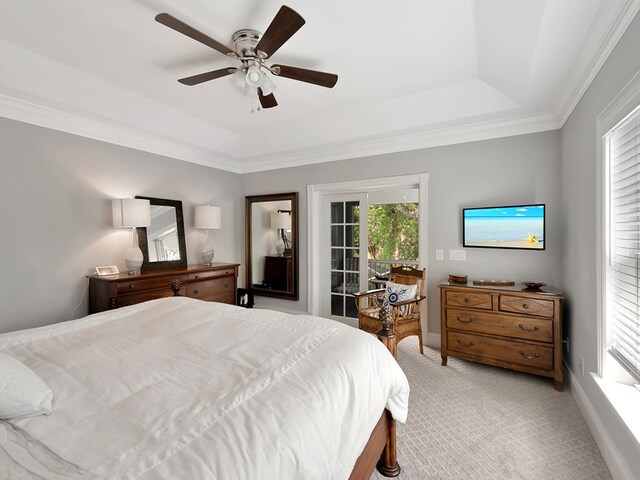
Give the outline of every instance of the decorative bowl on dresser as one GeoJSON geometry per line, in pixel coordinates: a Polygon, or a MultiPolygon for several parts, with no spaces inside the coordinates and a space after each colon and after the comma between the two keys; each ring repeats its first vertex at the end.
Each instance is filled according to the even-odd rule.
{"type": "Polygon", "coordinates": [[[503,287],[471,285],[462,286],[446,282],[439,285],[441,306],[441,344],[442,366],[446,365],[448,356],[548,377],[554,379],[554,389],[561,391],[563,384],[562,361],[562,294],[554,288],[545,286],[535,290],[514,286],[503,287]]]}
{"type": "Polygon", "coordinates": [[[164,297],[178,295],[216,302],[235,304],[235,297],[239,264],[217,263],[207,266],[198,265],[181,268],[159,269],[135,275],[122,274],[105,276],[94,276],[90,277],[89,300],[89,313],[94,313],[164,297]]]}

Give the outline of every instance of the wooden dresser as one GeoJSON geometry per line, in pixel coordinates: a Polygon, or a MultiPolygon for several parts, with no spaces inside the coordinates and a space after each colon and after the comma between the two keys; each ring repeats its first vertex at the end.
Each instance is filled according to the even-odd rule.
{"type": "Polygon", "coordinates": [[[235,297],[239,264],[213,263],[211,267],[200,266],[190,266],[186,268],[178,268],[155,270],[136,275],[123,274],[104,276],[94,276],[90,277],[89,300],[89,313],[94,313],[106,310],[135,304],[158,298],[173,296],[175,291],[180,295],[210,301],[235,304],[235,297]]]}
{"type": "Polygon", "coordinates": [[[442,364],[446,366],[448,355],[467,360],[549,377],[554,380],[554,388],[561,391],[563,384],[562,361],[562,306],[563,296],[554,288],[544,287],[536,292],[516,286],[508,287],[481,286],[440,283],[442,364]]]}
{"type": "Polygon", "coordinates": [[[266,256],[265,259],[264,286],[270,289],[282,291],[292,291],[292,257],[290,256],[266,256]]]}

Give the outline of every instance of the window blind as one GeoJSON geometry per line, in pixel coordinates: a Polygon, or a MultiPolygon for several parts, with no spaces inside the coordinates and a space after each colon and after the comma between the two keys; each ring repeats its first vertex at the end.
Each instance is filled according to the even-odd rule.
{"type": "Polygon", "coordinates": [[[607,136],[607,152],[609,172],[609,196],[608,227],[609,241],[607,277],[607,312],[608,348],[611,355],[640,383],[640,109],[633,114],[613,129],[607,136]]]}

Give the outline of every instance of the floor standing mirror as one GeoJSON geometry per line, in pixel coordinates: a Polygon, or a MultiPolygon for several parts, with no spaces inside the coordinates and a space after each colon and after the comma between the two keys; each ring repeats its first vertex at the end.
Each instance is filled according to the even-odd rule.
{"type": "Polygon", "coordinates": [[[246,218],[246,259],[247,285],[254,294],[298,301],[298,192],[277,194],[247,196],[245,212],[246,218]]]}

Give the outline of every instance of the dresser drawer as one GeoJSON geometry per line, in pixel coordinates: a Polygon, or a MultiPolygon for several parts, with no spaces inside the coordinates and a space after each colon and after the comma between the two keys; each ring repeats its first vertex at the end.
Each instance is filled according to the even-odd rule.
{"type": "Polygon", "coordinates": [[[528,315],[550,317],[554,317],[554,302],[550,300],[527,298],[516,296],[504,295],[500,295],[499,302],[499,309],[502,311],[527,314],[528,315]]]}
{"type": "Polygon", "coordinates": [[[117,285],[117,290],[118,294],[125,294],[142,290],[167,289],[172,296],[171,286],[173,281],[177,279],[183,284],[186,280],[188,276],[175,275],[177,276],[167,276],[161,277],[118,282],[117,285]]]}
{"type": "Polygon", "coordinates": [[[471,292],[453,291],[446,291],[446,306],[454,306],[472,308],[491,310],[492,308],[492,296],[488,293],[471,292]]]}
{"type": "Polygon", "coordinates": [[[190,281],[195,280],[200,280],[214,278],[224,277],[228,276],[232,278],[235,277],[235,269],[231,268],[226,269],[207,271],[196,272],[187,274],[190,281]]]}
{"type": "Polygon", "coordinates": [[[447,331],[448,350],[490,359],[546,370],[553,370],[553,347],[540,345],[535,345],[489,337],[452,331],[447,331]]]}
{"type": "Polygon", "coordinates": [[[169,289],[159,289],[155,290],[142,292],[123,295],[120,295],[115,299],[116,303],[116,308],[133,305],[160,298],[169,297],[174,296],[173,292],[169,289]]]}
{"type": "Polygon", "coordinates": [[[233,292],[229,292],[217,295],[212,295],[201,299],[205,301],[224,303],[232,305],[235,305],[235,296],[233,292]]]}
{"type": "Polygon", "coordinates": [[[449,328],[471,332],[483,333],[551,343],[553,340],[553,320],[548,320],[522,317],[478,311],[451,309],[447,309],[446,316],[447,328],[449,328]]]}
{"type": "Polygon", "coordinates": [[[223,277],[219,278],[216,278],[209,280],[186,284],[186,296],[194,298],[201,298],[213,295],[219,295],[234,291],[234,277],[223,277]]]}

